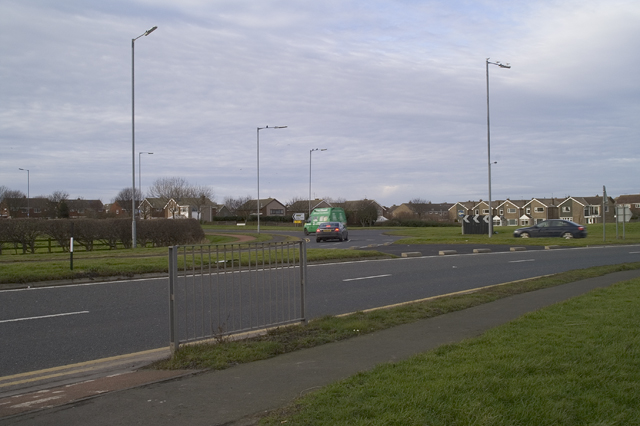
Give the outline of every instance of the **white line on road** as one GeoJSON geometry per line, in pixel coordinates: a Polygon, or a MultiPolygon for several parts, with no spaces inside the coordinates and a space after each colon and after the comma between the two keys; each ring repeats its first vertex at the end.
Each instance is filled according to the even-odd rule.
{"type": "Polygon", "coordinates": [[[524,259],[526,260],[521,260],[509,261],[509,263],[513,263],[530,262],[535,261],[535,259],[524,259]]]}
{"type": "Polygon", "coordinates": [[[85,314],[89,313],[89,311],[81,311],[77,312],[73,312],[57,314],[33,317],[29,317],[13,319],[5,320],[0,320],[0,323],[6,323],[22,321],[39,319],[52,318],[57,317],[74,315],[85,314]]]}
{"type": "Polygon", "coordinates": [[[347,279],[343,279],[343,282],[360,280],[378,278],[391,276],[391,274],[386,274],[384,275],[379,275],[375,276],[363,277],[347,279]]]}

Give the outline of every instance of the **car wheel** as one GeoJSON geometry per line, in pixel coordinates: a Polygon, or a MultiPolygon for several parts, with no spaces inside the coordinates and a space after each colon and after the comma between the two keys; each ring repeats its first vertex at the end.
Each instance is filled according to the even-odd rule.
{"type": "Polygon", "coordinates": [[[529,238],[530,236],[530,234],[526,232],[522,232],[524,233],[521,233],[520,237],[523,238],[529,238]]]}
{"type": "Polygon", "coordinates": [[[317,238],[316,237],[316,241],[317,243],[321,242],[321,239],[317,238]]]}
{"type": "Polygon", "coordinates": [[[569,232],[564,232],[566,233],[562,234],[562,237],[566,239],[572,239],[573,237],[573,235],[569,232]]]}
{"type": "Polygon", "coordinates": [[[342,242],[344,241],[344,238],[342,234],[340,234],[338,238],[339,241],[342,242]]]}
{"type": "Polygon", "coordinates": [[[348,233],[349,232],[345,233],[345,241],[349,241],[348,237],[348,233]]]}

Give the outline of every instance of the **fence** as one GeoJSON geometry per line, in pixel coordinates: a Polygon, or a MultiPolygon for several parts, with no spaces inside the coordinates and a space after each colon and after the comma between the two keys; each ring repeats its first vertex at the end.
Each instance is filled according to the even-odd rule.
{"type": "Polygon", "coordinates": [[[178,349],[180,344],[221,337],[248,331],[305,321],[306,243],[302,241],[289,242],[184,246],[169,247],[170,333],[170,344],[172,353],[178,349]]]}

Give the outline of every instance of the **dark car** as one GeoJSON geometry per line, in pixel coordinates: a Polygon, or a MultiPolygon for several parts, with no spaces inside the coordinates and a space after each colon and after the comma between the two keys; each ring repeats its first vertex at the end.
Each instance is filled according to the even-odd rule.
{"type": "Polygon", "coordinates": [[[587,236],[587,230],[585,226],[568,220],[554,219],[542,221],[533,226],[529,227],[516,229],[514,232],[514,237],[528,238],[531,237],[561,237],[566,239],[575,238],[583,238],[587,236]]]}
{"type": "Polygon", "coordinates": [[[319,224],[316,233],[316,242],[319,242],[323,240],[336,239],[342,241],[348,240],[348,232],[346,227],[343,223],[339,222],[324,222],[319,224]]]}

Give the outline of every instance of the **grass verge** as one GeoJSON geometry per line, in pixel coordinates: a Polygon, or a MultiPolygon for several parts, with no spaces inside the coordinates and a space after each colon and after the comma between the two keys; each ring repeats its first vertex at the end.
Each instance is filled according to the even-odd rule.
{"type": "Polygon", "coordinates": [[[495,232],[490,239],[487,234],[479,235],[465,235],[461,233],[461,227],[434,227],[414,228],[388,229],[385,234],[401,236],[406,237],[395,242],[395,244],[478,244],[532,246],[538,246],[557,245],[569,247],[580,247],[597,245],[626,244],[640,244],[640,222],[626,223],[623,229],[622,224],[606,224],[605,231],[602,224],[595,224],[587,225],[588,236],[584,238],[566,240],[562,238],[533,238],[525,239],[513,237],[513,231],[519,227],[514,226],[508,227],[494,227],[495,232]]]}
{"type": "MultiPolygon", "coordinates": [[[[73,271],[70,267],[70,255],[58,253],[8,257],[0,261],[0,289],[22,284],[54,281],[59,280],[76,280],[103,277],[131,277],[135,275],[155,273],[168,273],[168,248],[143,248],[132,251],[115,251],[107,253],[84,252],[74,253],[73,271]]],[[[310,262],[319,262],[353,260],[369,258],[380,258],[393,256],[374,251],[366,251],[335,249],[308,249],[306,259],[310,262]]],[[[255,256],[251,260],[248,254],[236,251],[233,258],[241,260],[245,264],[256,261],[255,256]]],[[[179,257],[179,267],[183,266],[183,259],[179,257]]],[[[297,258],[297,252],[292,251],[291,255],[297,258]]],[[[227,253],[226,257],[231,259],[231,254],[227,253]]],[[[187,259],[187,264],[192,260],[187,259]]]]}
{"type": "Polygon", "coordinates": [[[299,400],[294,404],[263,419],[261,424],[319,425],[519,425],[523,426],[554,425],[640,425],[640,336],[637,325],[640,321],[637,301],[640,297],[640,278],[593,291],[586,295],[534,312],[500,327],[490,330],[479,337],[436,349],[395,364],[385,364],[324,388],[299,400]]]}
{"type": "Polygon", "coordinates": [[[218,343],[183,346],[172,358],[155,363],[149,367],[159,369],[222,369],[241,363],[245,363],[268,358],[300,349],[337,341],[403,324],[468,308],[513,295],[624,270],[640,269],[640,262],[627,264],[596,267],[580,270],[576,270],[545,277],[526,280],[482,289],[475,292],[431,299],[380,310],[356,313],[340,317],[325,317],[313,320],[306,325],[299,325],[274,329],[262,336],[239,341],[223,340],[218,343]]]}

